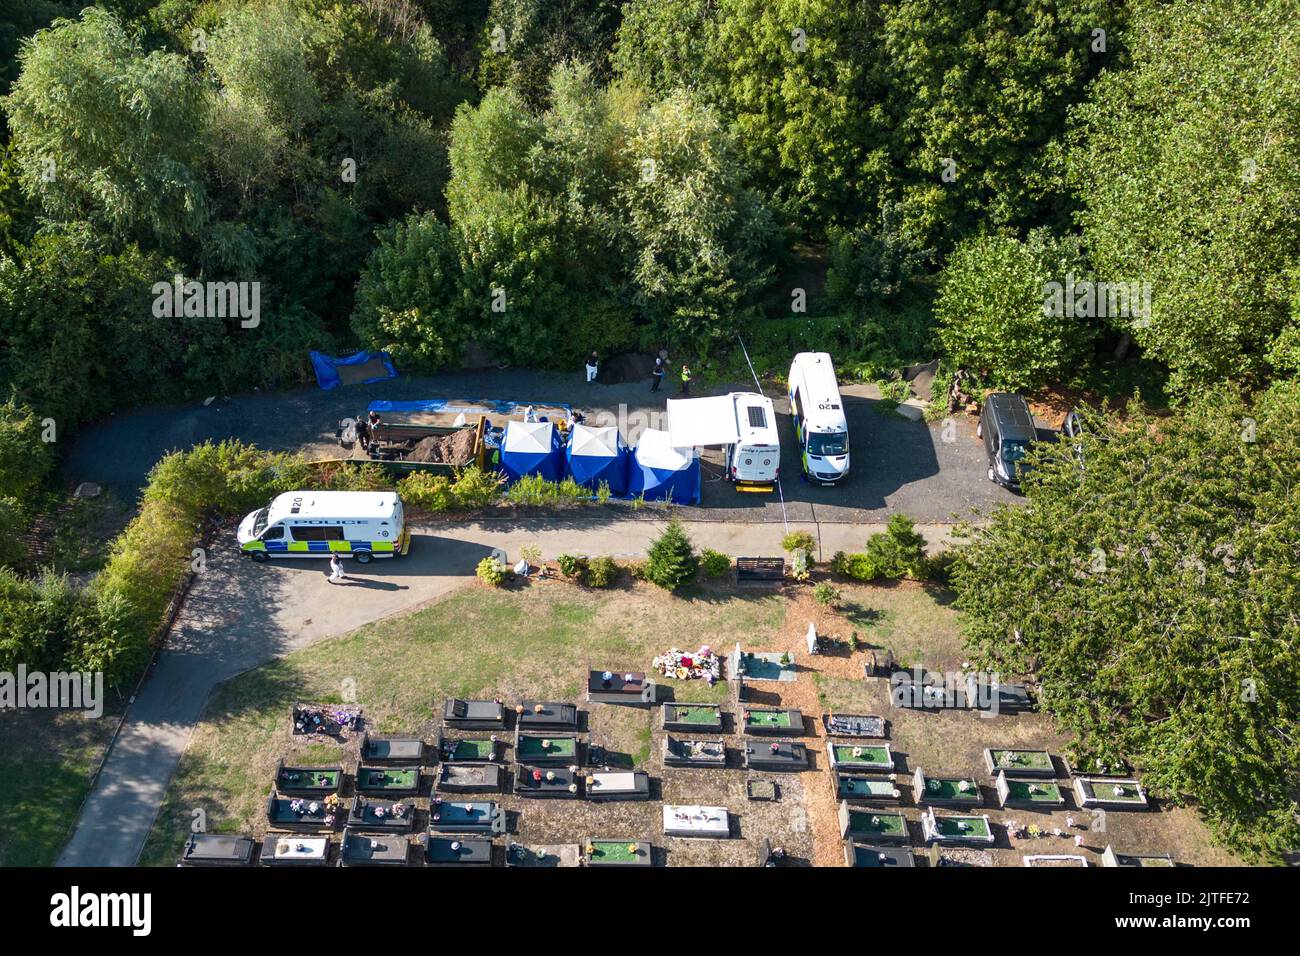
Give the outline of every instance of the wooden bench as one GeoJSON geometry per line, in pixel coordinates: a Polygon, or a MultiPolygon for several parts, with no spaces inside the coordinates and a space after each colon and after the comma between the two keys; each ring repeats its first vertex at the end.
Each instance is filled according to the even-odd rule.
{"type": "Polygon", "coordinates": [[[784,579],[784,558],[778,557],[773,558],[759,557],[737,557],[736,562],[736,575],[737,585],[750,584],[779,583],[784,579]]]}

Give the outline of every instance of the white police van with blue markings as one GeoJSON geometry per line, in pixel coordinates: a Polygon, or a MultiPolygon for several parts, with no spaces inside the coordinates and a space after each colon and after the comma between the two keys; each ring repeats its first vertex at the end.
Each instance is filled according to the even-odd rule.
{"type": "Polygon", "coordinates": [[[300,558],[327,558],[336,553],[365,564],[373,558],[390,558],[405,554],[409,548],[409,534],[404,524],[403,503],[395,492],[295,491],[279,495],[265,507],[249,514],[240,523],[236,536],[241,550],[258,562],[273,557],[300,558]]]}
{"type": "Polygon", "coordinates": [[[849,448],[847,420],[830,354],[822,352],[801,352],[794,357],[789,374],[789,398],[792,417],[799,445],[802,472],[812,481],[825,485],[833,485],[847,477],[849,470],[849,448]]]}

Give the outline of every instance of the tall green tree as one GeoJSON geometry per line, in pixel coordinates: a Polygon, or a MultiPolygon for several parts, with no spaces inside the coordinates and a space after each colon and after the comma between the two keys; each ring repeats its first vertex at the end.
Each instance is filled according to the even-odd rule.
{"type": "Polygon", "coordinates": [[[1067,376],[1076,370],[1096,329],[1096,319],[1074,312],[1064,293],[1071,275],[1087,280],[1076,239],[1056,240],[1040,229],[1023,241],[1004,236],[988,235],[966,239],[953,252],[942,273],[934,312],[939,323],[939,340],[951,365],[973,371],[986,386],[1013,390],[1032,389],[1067,376]],[[1051,282],[1062,286],[1060,300],[1051,297],[1051,282]]]}
{"type": "Polygon", "coordinates": [[[1296,335],[1287,270],[1300,260],[1300,222],[1296,202],[1300,185],[1300,18],[1287,0],[1210,0],[1141,5],[1129,34],[1132,68],[1103,75],[1088,101],[1075,110],[1068,169],[1083,204],[1082,223],[1091,260],[1102,280],[1144,280],[1152,286],[1152,314],[1120,324],[1147,353],[1171,369],[1170,388],[1187,396],[1224,381],[1266,382],[1275,372],[1267,356],[1279,338],[1296,335]]]}
{"type": "Polygon", "coordinates": [[[12,146],[23,188],[54,218],[94,220],[124,235],[171,243],[202,226],[207,216],[205,190],[198,167],[201,146],[202,88],[183,57],[162,51],[148,52],[115,16],[98,8],[88,6],[77,20],[62,20],[25,43],[19,58],[22,71],[4,102],[12,135],[12,146]]]}
{"type": "Polygon", "coordinates": [[[1041,683],[1043,707],[1076,736],[1079,765],[1130,759],[1157,797],[1196,804],[1219,836],[1243,852],[1275,856],[1300,842],[1296,797],[1300,747],[1300,504],[1300,390],[1294,382],[1247,405],[1230,389],[1217,391],[1172,417],[1152,419],[1134,407],[1125,421],[1100,419],[1083,441],[1084,468],[1057,449],[1039,454],[1037,467],[1025,480],[1026,507],[999,508],[972,535],[955,568],[955,584],[969,646],[983,664],[1005,674],[1032,674],[1041,683]]]}

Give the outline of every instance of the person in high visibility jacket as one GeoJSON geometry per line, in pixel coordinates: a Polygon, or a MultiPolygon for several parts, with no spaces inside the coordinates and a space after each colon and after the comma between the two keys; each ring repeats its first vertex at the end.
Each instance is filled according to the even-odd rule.
{"type": "Polygon", "coordinates": [[[691,372],[687,364],[683,364],[681,370],[681,378],[680,393],[684,395],[689,395],[691,376],[691,372]]]}

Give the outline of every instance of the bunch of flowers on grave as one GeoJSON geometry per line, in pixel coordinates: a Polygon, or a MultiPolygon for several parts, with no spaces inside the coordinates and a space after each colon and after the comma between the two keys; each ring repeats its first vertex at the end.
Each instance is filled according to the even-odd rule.
{"type": "Polygon", "coordinates": [[[661,675],[679,680],[704,679],[712,683],[721,677],[721,659],[712,652],[711,648],[706,645],[694,652],[685,652],[677,648],[672,648],[665,654],[655,657],[652,661],[652,668],[661,675]]]}

